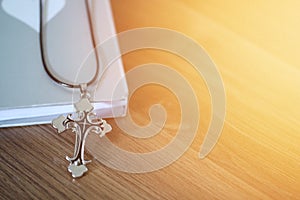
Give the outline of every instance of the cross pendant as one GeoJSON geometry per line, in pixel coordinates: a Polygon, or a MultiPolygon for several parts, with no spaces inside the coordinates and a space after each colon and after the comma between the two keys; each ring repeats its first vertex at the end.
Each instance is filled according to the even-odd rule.
{"type": "Polygon", "coordinates": [[[84,160],[84,152],[85,142],[88,135],[91,132],[98,134],[101,138],[108,132],[112,131],[112,128],[106,121],[99,117],[97,115],[93,110],[94,109],[87,97],[84,95],[79,102],[75,103],[74,106],[76,110],[76,113],[70,114],[66,117],[62,115],[56,118],[52,122],[52,126],[56,129],[59,134],[67,130],[72,130],[76,135],[74,151],[73,157],[66,156],[66,158],[70,163],[68,167],[68,172],[72,173],[72,177],[75,178],[81,177],[84,173],[88,171],[86,164],[92,161],[84,160]]]}

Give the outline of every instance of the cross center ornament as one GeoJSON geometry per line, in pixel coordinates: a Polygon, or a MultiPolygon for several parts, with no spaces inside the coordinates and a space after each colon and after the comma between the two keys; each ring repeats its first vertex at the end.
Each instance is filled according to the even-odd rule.
{"type": "Polygon", "coordinates": [[[92,161],[84,160],[84,152],[85,142],[88,135],[91,132],[98,134],[101,138],[108,132],[112,131],[112,128],[106,121],[99,117],[97,115],[95,112],[93,112],[94,109],[89,100],[87,93],[83,93],[80,101],[74,104],[75,110],[76,108],[76,113],[70,114],[66,117],[62,115],[56,118],[52,122],[52,126],[56,129],[59,134],[67,130],[72,130],[76,135],[74,151],[73,157],[66,156],[66,158],[70,163],[68,167],[68,172],[72,173],[72,177],[75,178],[81,177],[84,173],[88,171],[86,164],[92,161]]]}

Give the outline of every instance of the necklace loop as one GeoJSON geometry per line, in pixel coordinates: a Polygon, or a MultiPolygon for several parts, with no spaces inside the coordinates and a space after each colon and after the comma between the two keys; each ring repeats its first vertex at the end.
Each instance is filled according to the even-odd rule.
{"type": "Polygon", "coordinates": [[[81,98],[85,98],[89,99],[90,98],[90,94],[87,89],[87,83],[83,83],[78,86],[80,86],[81,98]]]}
{"type": "MultiPolygon", "coordinates": [[[[49,63],[47,63],[46,55],[44,49],[44,35],[43,30],[44,32],[43,23],[43,5],[42,0],[40,0],[39,3],[40,22],[39,25],[39,37],[40,43],[41,57],[42,63],[45,70],[49,77],[57,83],[65,87],[72,88],[80,88],[81,90],[81,84],[69,83],[65,81],[62,80],[54,75],[50,70],[51,67],[49,63]]],[[[91,80],[86,83],[87,87],[88,86],[92,84],[97,80],[99,72],[99,60],[97,51],[96,46],[96,44],[93,32],[92,22],[90,9],[88,4],[88,0],[85,0],[85,5],[88,18],[89,25],[91,37],[93,46],[95,50],[96,64],[97,65],[95,74],[91,80]]]]}

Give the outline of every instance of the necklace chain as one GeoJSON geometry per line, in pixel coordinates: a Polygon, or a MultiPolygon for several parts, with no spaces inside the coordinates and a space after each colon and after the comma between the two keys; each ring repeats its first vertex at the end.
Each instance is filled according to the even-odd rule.
{"type": "MultiPolygon", "coordinates": [[[[49,63],[47,61],[45,52],[44,47],[44,30],[43,17],[44,19],[43,12],[43,0],[40,0],[39,3],[39,30],[39,36],[40,44],[41,58],[43,65],[44,69],[49,77],[54,81],[59,84],[65,87],[72,88],[78,88],[82,90],[82,84],[70,83],[56,76],[52,73],[50,69],[51,67],[49,63]]],[[[96,59],[97,66],[95,74],[91,80],[86,83],[86,87],[94,83],[97,79],[99,72],[99,61],[96,49],[96,44],[93,32],[92,22],[90,9],[88,4],[88,0],[85,0],[85,4],[86,10],[88,17],[88,19],[90,30],[93,46],[95,48],[96,56],[95,55],[96,59]]]]}

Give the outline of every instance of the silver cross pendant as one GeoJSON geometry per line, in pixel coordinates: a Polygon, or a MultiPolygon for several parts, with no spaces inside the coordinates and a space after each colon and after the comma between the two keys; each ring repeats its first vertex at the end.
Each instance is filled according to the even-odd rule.
{"type": "Polygon", "coordinates": [[[76,135],[74,151],[73,157],[66,156],[66,158],[70,163],[68,167],[68,172],[72,173],[72,177],[75,178],[81,177],[84,173],[88,171],[86,164],[92,162],[84,160],[84,152],[85,142],[88,135],[91,132],[98,134],[101,138],[108,132],[112,131],[112,128],[106,121],[99,117],[97,115],[93,110],[94,109],[89,100],[85,89],[82,93],[82,97],[79,102],[75,103],[74,106],[76,110],[76,113],[70,114],[66,117],[62,115],[56,118],[52,122],[52,126],[56,129],[59,134],[67,130],[72,130],[76,135]]]}

